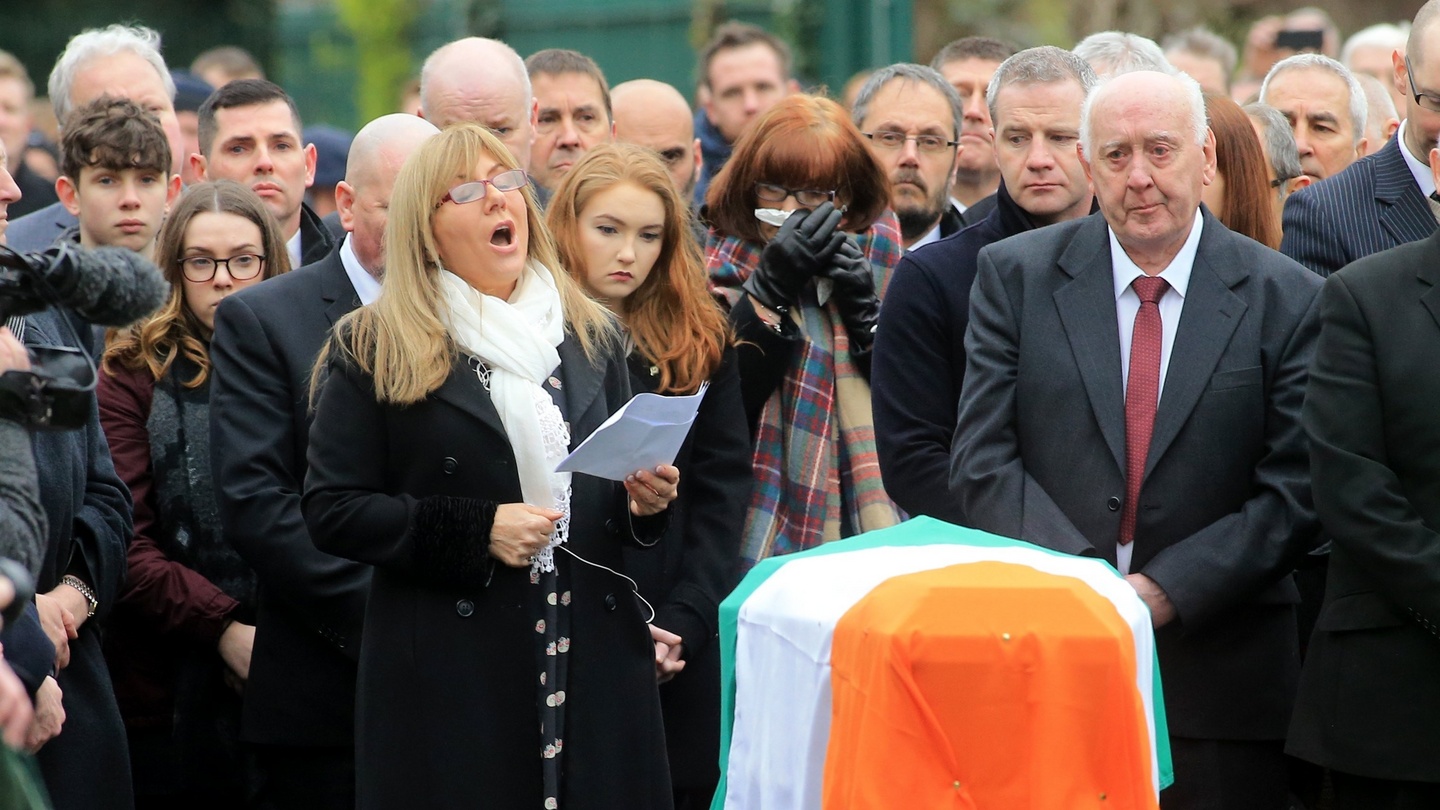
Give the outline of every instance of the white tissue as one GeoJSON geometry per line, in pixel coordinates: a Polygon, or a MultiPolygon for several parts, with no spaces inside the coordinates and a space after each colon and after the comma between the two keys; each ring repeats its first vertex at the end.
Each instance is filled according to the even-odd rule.
{"type": "Polygon", "coordinates": [[[763,223],[777,227],[781,227],[794,211],[788,211],[779,209],[763,208],[758,208],[753,210],[756,218],[763,223]]]}

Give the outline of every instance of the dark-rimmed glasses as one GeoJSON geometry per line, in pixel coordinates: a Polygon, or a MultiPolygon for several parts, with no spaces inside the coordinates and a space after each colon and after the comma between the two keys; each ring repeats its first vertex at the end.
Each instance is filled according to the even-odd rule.
{"type": "Polygon", "coordinates": [[[487,194],[487,186],[492,186],[497,190],[503,192],[518,190],[528,184],[529,178],[525,171],[517,169],[500,172],[492,178],[479,180],[460,184],[450,189],[435,206],[437,210],[447,201],[459,204],[466,204],[480,200],[487,194]]]}
{"type": "Polygon", "coordinates": [[[1417,105],[1426,110],[1440,112],[1440,95],[1420,92],[1415,82],[1409,57],[1407,55],[1404,60],[1411,94],[1417,105]]]}
{"type": "Polygon", "coordinates": [[[915,141],[917,150],[924,153],[935,154],[945,152],[958,146],[960,141],[947,139],[941,135],[929,134],[908,135],[897,131],[880,130],[860,133],[884,150],[891,151],[902,149],[907,141],[915,141]]]}
{"type": "Polygon", "coordinates": [[[208,282],[213,279],[219,267],[223,265],[233,280],[242,281],[251,279],[262,273],[267,257],[259,254],[240,254],[225,259],[202,256],[187,257],[181,261],[182,270],[186,280],[198,283],[208,282]]]}
{"type": "Polygon", "coordinates": [[[775,184],[757,182],[755,186],[755,192],[758,199],[765,202],[780,203],[790,196],[794,196],[796,202],[805,207],[814,208],[828,201],[833,202],[837,193],[833,190],[807,189],[791,189],[775,184]]]}

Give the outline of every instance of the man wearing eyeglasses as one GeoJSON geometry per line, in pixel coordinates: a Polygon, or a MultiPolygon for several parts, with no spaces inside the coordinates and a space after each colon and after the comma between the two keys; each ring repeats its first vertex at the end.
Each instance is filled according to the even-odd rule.
{"type": "Polygon", "coordinates": [[[614,141],[614,131],[610,92],[603,73],[592,59],[573,50],[547,49],[531,55],[525,62],[538,108],[535,127],[536,137],[531,149],[530,177],[541,187],[552,193],[570,168],[590,149],[598,144],[614,141]]]}
{"type": "Polygon", "coordinates": [[[423,117],[396,113],[372,121],[357,133],[348,156],[345,179],[336,186],[336,204],[346,236],[339,247],[317,262],[228,296],[216,310],[211,353],[214,376],[211,392],[211,454],[218,508],[226,536],[256,572],[261,590],[242,723],[242,739],[250,745],[257,783],[253,807],[346,810],[354,806],[353,719],[359,638],[370,578],[369,567],[317,551],[300,515],[300,493],[307,469],[311,368],[335,321],[379,297],[384,271],[384,233],[394,180],[405,159],[437,129],[423,117]]]}
{"type": "Polygon", "coordinates": [[[866,138],[870,153],[884,168],[891,185],[891,206],[900,221],[903,248],[909,251],[956,233],[963,227],[959,211],[951,204],[950,195],[961,153],[959,140],[964,111],[958,94],[942,75],[932,68],[911,64],[896,64],[877,70],[861,89],[852,112],[853,120],[866,138]]]}
{"type": "Polygon", "coordinates": [[[1404,52],[1397,50],[1392,54],[1395,86],[1405,97],[1406,119],[1395,138],[1379,151],[1355,162],[1346,170],[1291,196],[1284,211],[1282,251],[1324,277],[1369,254],[1425,238],[1435,231],[1440,204],[1433,199],[1436,189],[1429,164],[1430,151],[1440,134],[1440,26],[1440,3],[1431,0],[1416,13],[1404,52]]]}
{"type": "Polygon", "coordinates": [[[1000,65],[988,89],[988,109],[995,126],[995,148],[1002,179],[995,196],[995,207],[985,218],[954,236],[906,254],[893,276],[881,310],[872,365],[872,401],[880,466],[887,492],[911,515],[924,514],[957,523],[965,522],[949,485],[951,445],[966,360],[964,338],[969,320],[969,302],[980,250],[990,244],[1031,229],[1084,216],[1092,211],[1093,197],[1077,152],[1082,102],[1097,78],[1089,64],[1071,52],[1050,46],[1018,52],[1000,65]]]}

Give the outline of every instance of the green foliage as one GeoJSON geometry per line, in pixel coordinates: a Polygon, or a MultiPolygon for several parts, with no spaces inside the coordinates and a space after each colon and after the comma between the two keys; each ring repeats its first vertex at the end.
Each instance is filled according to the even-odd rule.
{"type": "Polygon", "coordinates": [[[410,76],[412,60],[411,41],[415,22],[422,12],[423,3],[416,0],[335,0],[339,20],[355,41],[354,64],[356,68],[355,103],[361,121],[367,121],[393,111],[396,97],[400,87],[410,76]]]}

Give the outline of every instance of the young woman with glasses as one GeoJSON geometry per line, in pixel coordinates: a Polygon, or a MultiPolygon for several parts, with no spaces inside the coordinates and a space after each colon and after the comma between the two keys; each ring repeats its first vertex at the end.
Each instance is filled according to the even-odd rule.
{"type": "Polygon", "coordinates": [[[753,460],[755,483],[742,540],[742,557],[749,562],[894,524],[900,513],[883,489],[876,455],[869,386],[869,357],[885,285],[901,254],[899,224],[888,208],[889,181],[845,111],[827,98],[793,94],[752,122],[707,193],[706,217],[711,227],[706,261],[712,290],[727,308],[738,337],[742,389],[756,444],[753,460]]]}
{"type": "Polygon", "coordinates": [[[238,737],[240,694],[247,676],[254,633],[255,578],[248,566],[224,540],[211,487],[209,445],[210,340],[215,307],[225,296],[290,269],[284,240],[266,206],[250,189],[228,180],[192,185],[174,206],[156,240],[156,261],[172,287],[169,299],[159,312],[127,330],[109,335],[97,391],[100,416],[117,471],[130,489],[134,503],[134,536],[127,550],[127,581],[107,627],[106,652],[120,709],[127,727],[138,807],[201,806],[223,808],[244,806],[245,786],[238,737]]]}

